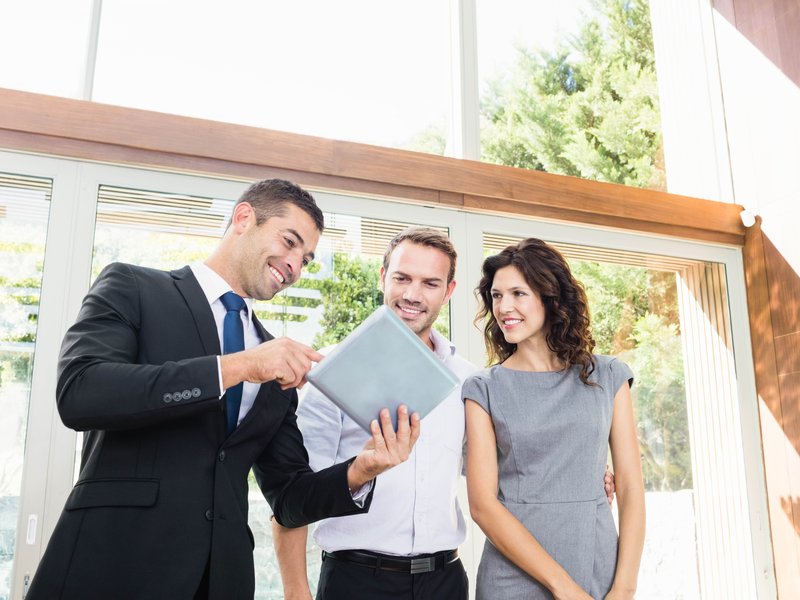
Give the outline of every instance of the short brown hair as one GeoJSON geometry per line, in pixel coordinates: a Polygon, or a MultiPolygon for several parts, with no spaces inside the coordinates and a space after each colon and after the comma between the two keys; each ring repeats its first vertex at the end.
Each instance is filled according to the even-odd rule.
{"type": "Polygon", "coordinates": [[[449,258],[450,264],[447,281],[448,284],[453,281],[455,274],[457,255],[456,251],[452,243],[448,237],[444,232],[430,227],[416,226],[411,226],[398,233],[389,243],[383,258],[383,266],[385,270],[388,268],[391,255],[396,247],[401,243],[406,241],[440,250],[449,258]]]}
{"type": "Polygon", "coordinates": [[[324,217],[311,194],[296,184],[286,180],[274,178],[257,181],[249,186],[237,201],[236,205],[246,202],[252,206],[256,217],[256,222],[259,226],[272,217],[283,217],[286,213],[286,206],[290,204],[295,206],[302,210],[311,217],[318,231],[322,232],[324,228],[324,217]]]}

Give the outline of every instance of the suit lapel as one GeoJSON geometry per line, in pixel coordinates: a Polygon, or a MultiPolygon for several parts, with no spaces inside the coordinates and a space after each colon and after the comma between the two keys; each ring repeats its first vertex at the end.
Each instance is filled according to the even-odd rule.
{"type": "Polygon", "coordinates": [[[192,314],[206,354],[211,355],[217,355],[221,354],[219,338],[213,314],[203,291],[189,266],[171,272],[177,288],[183,297],[192,314]]]}

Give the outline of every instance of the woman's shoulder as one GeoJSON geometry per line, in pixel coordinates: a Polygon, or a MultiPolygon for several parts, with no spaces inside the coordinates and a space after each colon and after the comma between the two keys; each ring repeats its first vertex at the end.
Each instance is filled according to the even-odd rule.
{"type": "Polygon", "coordinates": [[[624,361],[616,356],[601,354],[593,354],[596,368],[600,368],[608,370],[612,370],[615,368],[620,368],[629,366],[624,361]]]}
{"type": "Polygon", "coordinates": [[[476,371],[466,378],[464,382],[465,384],[469,382],[483,382],[483,383],[491,381],[494,377],[494,371],[496,366],[491,366],[476,371]]]}
{"type": "Polygon", "coordinates": [[[594,354],[595,368],[593,374],[601,385],[605,381],[618,382],[616,381],[629,380],[632,384],[633,376],[633,372],[627,363],[615,356],[599,354],[594,354]]]}

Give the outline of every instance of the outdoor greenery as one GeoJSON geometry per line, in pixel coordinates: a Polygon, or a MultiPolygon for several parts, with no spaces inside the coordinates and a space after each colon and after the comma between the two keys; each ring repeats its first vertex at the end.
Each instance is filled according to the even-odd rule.
{"type": "Polygon", "coordinates": [[[626,266],[585,261],[572,261],[573,272],[586,287],[591,309],[593,335],[597,343],[596,352],[618,356],[632,367],[635,378],[633,390],[646,490],[662,491],[692,488],[692,480],[681,344],[679,326],[676,277],[674,273],[626,266]]]}
{"type": "Polygon", "coordinates": [[[592,16],[586,16],[577,35],[564,37],[553,50],[519,48],[516,64],[509,74],[491,81],[482,101],[481,145],[484,160],[501,164],[641,187],[664,189],[659,109],[648,0],[595,0],[592,16]]]}

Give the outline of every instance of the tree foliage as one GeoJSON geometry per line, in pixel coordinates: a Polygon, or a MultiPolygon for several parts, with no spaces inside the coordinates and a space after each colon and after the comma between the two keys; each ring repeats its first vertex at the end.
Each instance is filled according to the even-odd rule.
{"type": "Polygon", "coordinates": [[[509,76],[491,81],[482,101],[482,150],[484,160],[501,164],[641,187],[664,189],[658,100],[648,2],[644,0],[596,0],[596,14],[585,18],[577,35],[563,38],[553,50],[519,48],[516,65],[509,76]]]}
{"type": "Polygon", "coordinates": [[[328,346],[339,342],[378,307],[383,303],[383,295],[379,288],[379,274],[380,262],[376,259],[369,259],[358,256],[351,256],[337,252],[333,257],[333,277],[317,281],[315,286],[320,290],[324,308],[321,323],[321,331],[316,335],[313,345],[317,348],[328,346]]]}
{"type": "Polygon", "coordinates": [[[677,299],[676,277],[674,273],[621,265],[574,260],[571,264],[575,276],[585,285],[591,309],[592,331],[597,344],[596,352],[618,356],[631,366],[635,377],[633,392],[646,490],[671,490],[691,487],[692,483],[684,379],[677,299]]]}

